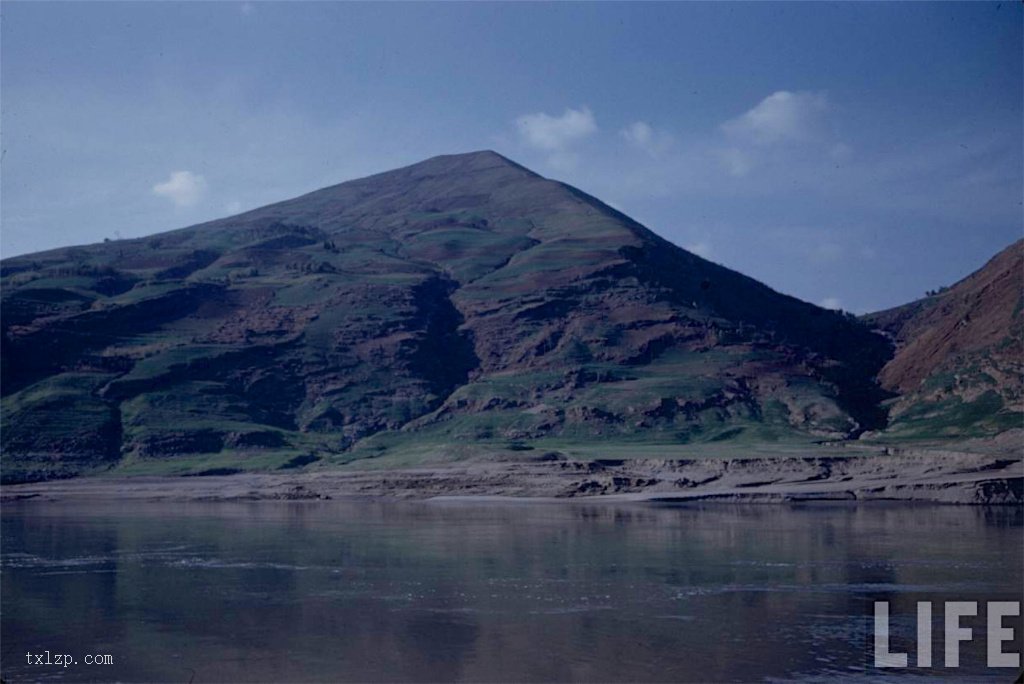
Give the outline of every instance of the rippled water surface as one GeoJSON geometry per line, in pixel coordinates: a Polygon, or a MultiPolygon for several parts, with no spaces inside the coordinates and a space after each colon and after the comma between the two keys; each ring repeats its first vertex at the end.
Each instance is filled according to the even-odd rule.
{"type": "MultiPolygon", "coordinates": [[[[878,675],[871,658],[872,601],[890,601],[897,647],[915,653],[902,634],[913,636],[915,601],[1020,599],[1022,580],[1022,519],[1020,509],[889,506],[754,506],[656,507],[647,506],[365,502],[72,505],[28,502],[4,507],[2,525],[2,675],[6,681],[511,681],[715,681],[864,679],[878,675]],[[71,653],[79,663],[66,668],[26,663],[25,653],[71,653]],[[84,665],[84,654],[111,654],[114,665],[84,665]]],[[[1013,679],[1006,671],[984,670],[984,641],[964,645],[962,671],[936,669],[930,674],[1013,679]]],[[[984,617],[964,625],[984,632],[984,617]]],[[[942,642],[936,641],[936,664],[941,666],[942,642]]]]}

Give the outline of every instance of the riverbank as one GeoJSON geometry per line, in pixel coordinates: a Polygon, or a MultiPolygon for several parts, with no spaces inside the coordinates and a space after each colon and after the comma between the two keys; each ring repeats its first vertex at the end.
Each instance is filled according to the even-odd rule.
{"type": "Polygon", "coordinates": [[[506,498],[560,501],[643,501],[662,502],[717,501],[775,503],[810,501],[893,501],[988,505],[1021,505],[1024,500],[1024,463],[1018,455],[980,454],[928,450],[910,453],[839,456],[679,459],[630,459],[574,460],[551,454],[517,461],[473,461],[440,466],[384,470],[323,469],[288,473],[247,473],[193,477],[120,477],[112,475],[6,486],[0,489],[1,500],[134,500],[159,501],[318,500],[363,496],[423,499],[506,498]]]}

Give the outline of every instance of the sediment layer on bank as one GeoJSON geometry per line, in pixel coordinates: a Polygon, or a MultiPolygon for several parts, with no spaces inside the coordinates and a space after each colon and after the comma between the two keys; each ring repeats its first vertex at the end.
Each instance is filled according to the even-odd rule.
{"type": "Polygon", "coordinates": [[[357,470],[325,469],[294,473],[247,473],[225,476],[187,477],[98,477],[5,486],[0,491],[5,502],[30,499],[63,501],[83,499],[213,501],[248,500],[321,500],[350,496],[369,496],[426,499],[439,498],[492,497],[555,500],[684,502],[703,501],[764,502],[841,501],[890,501],[978,504],[1021,505],[1024,500],[1024,462],[1018,456],[929,451],[911,454],[713,459],[636,459],[572,460],[552,454],[514,462],[468,462],[442,466],[393,470],[357,470]]]}

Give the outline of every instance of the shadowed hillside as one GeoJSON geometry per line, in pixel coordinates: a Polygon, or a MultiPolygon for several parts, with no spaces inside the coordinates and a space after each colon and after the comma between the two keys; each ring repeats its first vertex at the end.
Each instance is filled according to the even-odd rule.
{"type": "Polygon", "coordinates": [[[574,188],[545,179],[491,151],[434,158],[412,166],[346,183],[228,218],[163,234],[21,256],[2,261],[4,477],[9,480],[61,476],[114,465],[126,472],[230,472],[240,469],[297,467],[321,459],[335,463],[370,457],[451,458],[478,450],[554,448],[566,443],[660,445],[667,449],[712,442],[797,444],[850,437],[885,425],[879,404],[885,395],[872,379],[890,356],[890,342],[853,318],[800,301],[674,246],[622,214],[574,188]]]}

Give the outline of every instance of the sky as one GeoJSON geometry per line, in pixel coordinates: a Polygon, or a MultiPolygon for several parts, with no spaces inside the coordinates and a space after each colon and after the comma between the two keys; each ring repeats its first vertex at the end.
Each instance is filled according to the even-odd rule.
{"type": "Polygon", "coordinates": [[[61,246],[146,235],[220,217],[440,154],[493,149],[545,176],[570,183],[618,208],[682,247],[811,302],[860,314],[904,303],[967,275],[1023,234],[1022,3],[538,3],[62,2],[0,3],[0,252],[5,257],[61,246]]]}

